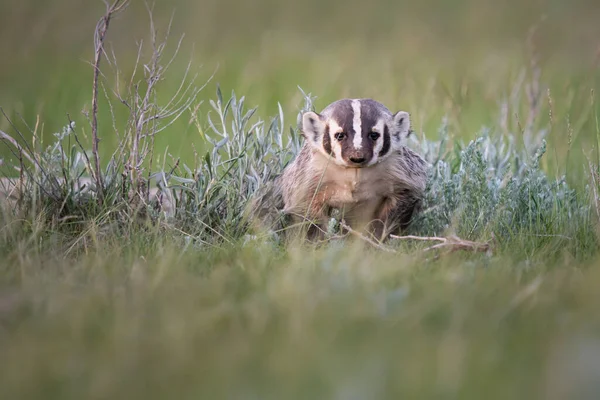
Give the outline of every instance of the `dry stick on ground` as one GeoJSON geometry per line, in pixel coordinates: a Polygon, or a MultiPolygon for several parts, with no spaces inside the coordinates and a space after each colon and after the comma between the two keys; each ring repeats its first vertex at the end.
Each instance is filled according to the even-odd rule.
{"type": "Polygon", "coordinates": [[[491,250],[491,243],[476,242],[462,239],[454,235],[451,235],[447,237],[425,237],[409,235],[405,236],[390,235],[391,238],[401,240],[435,241],[440,242],[423,250],[424,252],[436,249],[444,248],[448,248],[451,252],[459,250],[463,250],[477,252],[487,252],[491,250]]]}
{"type": "MultiPolygon", "coordinates": [[[[402,240],[436,241],[441,243],[429,247],[423,250],[424,252],[445,247],[452,251],[462,250],[478,252],[487,252],[491,250],[491,244],[487,243],[475,242],[461,239],[454,235],[447,237],[425,237],[409,235],[405,236],[390,235],[390,238],[402,240]]],[[[395,252],[394,250],[382,245],[354,230],[343,221],[341,221],[339,225],[351,234],[379,249],[388,252],[395,252]]]]}
{"type": "Polygon", "coordinates": [[[130,0],[115,0],[111,6],[106,0],[106,13],[99,21],[96,27],[94,40],[95,48],[94,68],[92,94],[92,150],[94,161],[94,172],[99,200],[103,202],[103,181],[101,173],[99,153],[98,146],[99,142],[97,117],[98,107],[98,81],[100,70],[100,63],[104,49],[104,42],[110,21],[114,14],[123,10],[128,4],[130,0]]]}
{"type": "Polygon", "coordinates": [[[353,229],[342,220],[341,222],[340,220],[340,226],[351,234],[357,237],[375,247],[383,251],[395,253],[396,252],[392,249],[382,245],[369,238],[365,236],[359,232],[353,229]]]}

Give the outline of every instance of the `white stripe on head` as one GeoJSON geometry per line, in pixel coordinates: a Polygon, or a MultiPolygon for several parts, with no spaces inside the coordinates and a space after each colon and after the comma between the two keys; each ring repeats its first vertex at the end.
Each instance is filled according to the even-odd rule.
{"type": "Polygon", "coordinates": [[[380,134],[380,138],[378,138],[373,149],[373,155],[369,165],[373,165],[379,162],[379,154],[383,147],[384,142],[385,120],[380,118],[375,125],[371,130],[380,134]]]}
{"type": "Polygon", "coordinates": [[[341,155],[342,151],[341,145],[339,141],[335,139],[335,134],[343,131],[342,127],[339,126],[335,120],[331,119],[329,122],[329,132],[333,154],[334,162],[339,165],[344,165],[346,164],[341,155]]]}
{"type": "Polygon", "coordinates": [[[354,132],[353,145],[355,149],[360,149],[362,146],[362,138],[361,115],[361,105],[360,100],[352,100],[353,118],[353,126],[354,132]]]}

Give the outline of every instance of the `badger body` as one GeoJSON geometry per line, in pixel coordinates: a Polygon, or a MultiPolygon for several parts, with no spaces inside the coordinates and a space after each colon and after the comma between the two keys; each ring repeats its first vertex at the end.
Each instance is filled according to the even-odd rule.
{"type": "Polygon", "coordinates": [[[286,168],[276,183],[281,192],[284,210],[296,222],[308,220],[313,223],[308,233],[311,238],[319,237],[324,231],[332,209],[339,209],[345,222],[354,229],[372,233],[378,240],[383,240],[391,233],[407,226],[414,212],[419,209],[426,183],[426,162],[417,154],[403,144],[410,131],[409,114],[403,111],[393,114],[382,104],[371,99],[344,99],[332,103],[319,114],[312,112],[304,113],[302,120],[302,131],[305,141],[298,155],[286,168]]]}

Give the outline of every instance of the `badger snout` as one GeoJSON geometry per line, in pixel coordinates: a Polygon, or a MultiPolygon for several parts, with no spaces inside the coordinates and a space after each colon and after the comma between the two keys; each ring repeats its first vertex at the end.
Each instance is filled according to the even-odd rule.
{"type": "Polygon", "coordinates": [[[347,154],[347,159],[348,163],[352,166],[356,166],[357,167],[362,166],[367,163],[368,159],[368,157],[365,151],[364,150],[352,149],[354,150],[348,153],[350,154],[347,154]]]}
{"type": "Polygon", "coordinates": [[[364,156],[352,156],[354,157],[350,157],[349,159],[353,164],[360,165],[365,163],[366,159],[364,156]]]}

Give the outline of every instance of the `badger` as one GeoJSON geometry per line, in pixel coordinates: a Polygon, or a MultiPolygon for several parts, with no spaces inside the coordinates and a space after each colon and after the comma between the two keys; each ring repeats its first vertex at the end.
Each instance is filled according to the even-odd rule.
{"type": "Polygon", "coordinates": [[[406,139],[411,131],[409,114],[403,110],[393,114],[382,104],[372,99],[342,99],[332,103],[319,113],[309,111],[302,114],[301,131],[305,141],[296,157],[273,182],[270,193],[278,199],[270,199],[272,206],[282,208],[284,213],[290,216],[294,226],[305,221],[310,222],[307,234],[310,240],[322,238],[330,219],[332,210],[338,210],[346,224],[354,230],[369,234],[381,242],[391,234],[403,230],[408,226],[414,213],[420,209],[427,179],[427,164],[423,158],[406,146],[406,139]]]}

